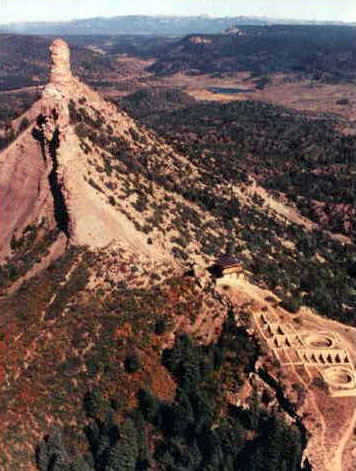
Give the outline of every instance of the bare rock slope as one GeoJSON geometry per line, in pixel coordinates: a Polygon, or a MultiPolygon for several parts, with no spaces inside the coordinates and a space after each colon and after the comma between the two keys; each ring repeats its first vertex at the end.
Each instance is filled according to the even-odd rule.
{"type": "MultiPolygon", "coordinates": [[[[119,241],[134,250],[160,257],[164,249],[147,243],[145,235],[134,224],[129,214],[124,214],[114,202],[114,198],[120,198],[120,189],[116,183],[111,182],[112,171],[103,178],[101,165],[107,160],[109,141],[105,139],[105,133],[109,132],[116,142],[137,153],[143,145],[134,141],[132,135],[151,147],[155,144],[154,139],[147,131],[138,129],[137,124],[122,112],[72,75],[70,67],[70,53],[68,45],[58,38],[50,45],[51,63],[50,81],[43,91],[42,98],[24,116],[32,123],[0,157],[1,172],[0,187],[2,198],[0,249],[2,260],[11,253],[11,241],[19,237],[29,225],[43,225],[49,230],[57,226],[65,235],[69,242],[94,248],[103,247],[115,241],[119,241]],[[83,123],[97,130],[96,136],[92,135],[92,142],[81,132],[83,123]],[[75,123],[71,114],[76,116],[75,123]],[[99,185],[105,185],[103,190],[99,185]]],[[[167,153],[172,151],[166,148],[159,151],[167,153]]]]}

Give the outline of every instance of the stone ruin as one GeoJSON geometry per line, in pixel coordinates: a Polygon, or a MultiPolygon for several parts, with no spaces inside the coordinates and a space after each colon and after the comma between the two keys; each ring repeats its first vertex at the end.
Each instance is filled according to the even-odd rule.
{"type": "Polygon", "coordinates": [[[348,351],[342,347],[342,342],[338,334],[318,331],[297,331],[293,325],[281,323],[277,316],[270,312],[253,312],[253,326],[259,337],[265,345],[274,355],[281,365],[290,366],[303,366],[310,378],[321,377],[328,386],[329,395],[333,397],[339,397],[356,396],[356,378],[354,366],[348,351]]]}

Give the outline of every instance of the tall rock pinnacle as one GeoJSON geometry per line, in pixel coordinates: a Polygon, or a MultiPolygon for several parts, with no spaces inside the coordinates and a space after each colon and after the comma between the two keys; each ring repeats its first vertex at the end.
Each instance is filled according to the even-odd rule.
{"type": "Polygon", "coordinates": [[[67,43],[60,39],[55,39],[52,43],[49,49],[51,58],[50,83],[57,85],[66,84],[72,77],[70,65],[70,51],[67,43]]]}
{"type": "Polygon", "coordinates": [[[70,59],[70,50],[67,43],[61,39],[55,39],[51,44],[49,48],[50,56],[50,73],[49,82],[44,89],[42,96],[42,113],[48,117],[52,115],[54,108],[59,116],[56,124],[62,128],[68,125],[69,121],[68,99],[70,95],[78,86],[78,80],[71,74],[70,59]]]}

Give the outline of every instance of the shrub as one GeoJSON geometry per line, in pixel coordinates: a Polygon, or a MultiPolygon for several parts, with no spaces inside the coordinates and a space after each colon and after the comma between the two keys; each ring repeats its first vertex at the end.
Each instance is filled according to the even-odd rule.
{"type": "Polygon", "coordinates": [[[281,307],[292,313],[296,313],[299,311],[301,304],[301,300],[297,297],[291,297],[284,299],[280,304],[281,307]]]}
{"type": "Polygon", "coordinates": [[[126,357],[126,358],[124,362],[125,371],[130,374],[136,372],[140,367],[141,366],[138,358],[136,354],[132,354],[132,355],[126,357]]]}
{"type": "Polygon", "coordinates": [[[102,193],[104,193],[101,187],[91,178],[89,178],[88,183],[94,188],[98,191],[102,193]]]}
{"type": "Polygon", "coordinates": [[[97,388],[94,388],[86,394],[84,398],[84,406],[88,417],[95,418],[105,410],[107,406],[107,404],[102,395],[101,391],[97,388]]]}
{"type": "Polygon", "coordinates": [[[30,124],[29,120],[25,117],[21,120],[19,127],[19,132],[21,132],[28,128],[28,127],[30,124]]]}
{"type": "Polygon", "coordinates": [[[109,203],[113,206],[117,205],[116,204],[116,202],[113,196],[111,194],[108,198],[109,203]]]}
{"type": "Polygon", "coordinates": [[[161,319],[157,321],[155,325],[155,333],[158,335],[162,335],[166,330],[166,324],[164,320],[162,319],[161,319]]]}
{"type": "Polygon", "coordinates": [[[312,382],[312,385],[320,389],[326,393],[328,393],[329,389],[328,384],[320,377],[315,377],[312,382]]]}

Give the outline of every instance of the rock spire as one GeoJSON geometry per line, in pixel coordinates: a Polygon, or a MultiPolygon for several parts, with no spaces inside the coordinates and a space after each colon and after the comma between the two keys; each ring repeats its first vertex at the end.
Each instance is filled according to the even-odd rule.
{"type": "Polygon", "coordinates": [[[72,76],[70,65],[70,51],[67,43],[60,39],[55,39],[52,43],[49,49],[50,53],[51,64],[50,73],[50,83],[57,85],[64,84],[70,80],[72,76]]]}

